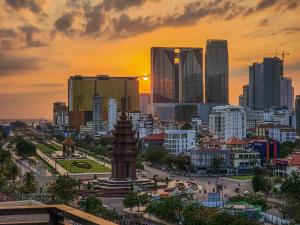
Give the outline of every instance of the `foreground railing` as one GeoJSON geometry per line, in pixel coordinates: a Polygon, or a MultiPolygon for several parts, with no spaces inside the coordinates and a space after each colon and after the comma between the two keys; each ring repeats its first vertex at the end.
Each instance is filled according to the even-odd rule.
{"type": "Polygon", "coordinates": [[[32,224],[47,225],[62,225],[66,224],[79,225],[117,225],[111,222],[84,212],[65,205],[35,205],[13,206],[6,206],[2,205],[4,206],[0,206],[0,225],[15,225],[19,224],[26,225],[32,224]]]}

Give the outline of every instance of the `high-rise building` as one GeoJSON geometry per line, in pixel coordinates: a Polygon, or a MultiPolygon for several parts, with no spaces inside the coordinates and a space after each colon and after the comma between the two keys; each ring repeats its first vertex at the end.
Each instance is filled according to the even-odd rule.
{"type": "Polygon", "coordinates": [[[253,63],[249,68],[249,80],[248,99],[248,103],[247,107],[253,110],[258,110],[269,109],[273,107],[290,107],[293,103],[289,103],[293,97],[293,90],[291,86],[291,80],[287,80],[286,78],[283,78],[283,61],[276,57],[271,58],[264,58],[262,63],[253,63]]]}
{"type": "Polygon", "coordinates": [[[245,107],[243,108],[247,108],[249,104],[249,87],[248,85],[244,85],[243,88],[243,94],[239,96],[239,105],[245,107]]]}
{"type": "Polygon", "coordinates": [[[209,129],[210,133],[217,136],[217,138],[221,139],[226,140],[230,138],[235,138],[242,139],[246,137],[246,114],[243,107],[239,106],[227,105],[225,106],[217,106],[213,108],[212,107],[212,112],[209,117],[209,129]]]}
{"type": "Polygon", "coordinates": [[[95,94],[93,98],[93,126],[94,134],[98,134],[102,129],[102,96],[98,94],[95,94]]]}
{"type": "Polygon", "coordinates": [[[148,114],[150,113],[150,94],[143,93],[139,95],[139,104],[141,115],[148,114]]]}
{"type": "Polygon", "coordinates": [[[114,131],[114,127],[117,121],[117,103],[116,99],[112,98],[110,98],[108,102],[108,130],[110,133],[113,129],[114,131]]]}
{"type": "Polygon", "coordinates": [[[294,89],[292,86],[292,79],[290,78],[286,78],[282,77],[280,83],[280,106],[289,109],[291,112],[294,108],[294,89]]]}
{"type": "Polygon", "coordinates": [[[264,81],[263,68],[263,64],[255,63],[249,67],[249,90],[248,88],[249,98],[248,107],[251,109],[259,110],[260,109],[264,109],[264,81]]]}
{"type": "Polygon", "coordinates": [[[296,122],[296,132],[299,137],[300,135],[300,95],[297,95],[296,98],[295,102],[295,106],[296,122]]]}
{"type": "Polygon", "coordinates": [[[264,108],[279,107],[280,105],[280,81],[283,75],[283,61],[277,57],[273,57],[275,58],[264,58],[263,63],[264,84],[264,108]]]}
{"type": "Polygon", "coordinates": [[[130,112],[139,110],[139,86],[137,78],[133,77],[110,77],[106,75],[101,75],[94,77],[85,77],[78,75],[74,76],[71,76],[68,81],[68,91],[69,113],[69,121],[72,126],[77,130],[79,130],[80,126],[85,125],[89,121],[93,121],[93,96],[97,94],[102,95],[102,120],[107,122],[108,116],[108,104],[109,98],[115,98],[117,105],[117,110],[121,112],[121,110],[130,112]]]}
{"type": "Polygon", "coordinates": [[[229,90],[228,81],[228,66],[228,48],[226,40],[207,40],[206,46],[205,59],[205,87],[206,93],[205,97],[207,103],[223,103],[228,104],[228,94],[229,90]]]}
{"type": "Polygon", "coordinates": [[[55,102],[53,105],[53,126],[64,126],[68,125],[68,109],[65,103],[63,102],[55,102]]]}
{"type": "Polygon", "coordinates": [[[153,104],[160,103],[199,103],[203,102],[203,54],[201,48],[186,48],[182,47],[178,48],[152,47],[151,50],[151,101],[153,104]]]}

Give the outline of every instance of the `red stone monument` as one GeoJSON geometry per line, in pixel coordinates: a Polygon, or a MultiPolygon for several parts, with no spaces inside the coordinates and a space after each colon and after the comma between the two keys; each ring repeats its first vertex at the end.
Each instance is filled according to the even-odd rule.
{"type": "Polygon", "coordinates": [[[110,153],[111,158],[112,172],[110,179],[117,180],[126,180],[130,179],[135,180],[137,179],[136,174],[136,163],[137,151],[136,144],[137,142],[135,136],[134,138],[135,133],[132,129],[132,124],[130,120],[128,120],[126,113],[122,112],[117,123],[113,132],[114,140],[112,150],[110,153]]]}

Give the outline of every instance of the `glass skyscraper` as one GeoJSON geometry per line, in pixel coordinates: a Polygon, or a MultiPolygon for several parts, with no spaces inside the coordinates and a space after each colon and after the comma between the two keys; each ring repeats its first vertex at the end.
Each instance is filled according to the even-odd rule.
{"type": "Polygon", "coordinates": [[[205,90],[206,96],[205,98],[207,103],[221,103],[228,104],[228,94],[229,90],[228,83],[228,49],[226,40],[207,40],[206,46],[205,61],[205,90]]]}
{"type": "Polygon", "coordinates": [[[184,47],[176,48],[152,47],[151,50],[151,101],[153,104],[158,103],[199,103],[203,102],[203,53],[201,48],[182,48],[184,47]]]}

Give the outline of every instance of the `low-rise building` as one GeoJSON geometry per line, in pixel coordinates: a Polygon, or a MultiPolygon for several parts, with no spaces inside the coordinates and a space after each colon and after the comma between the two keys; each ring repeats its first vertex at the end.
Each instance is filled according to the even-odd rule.
{"type": "Polygon", "coordinates": [[[274,140],[268,140],[264,138],[254,138],[256,139],[251,139],[250,143],[250,147],[254,149],[254,151],[256,151],[260,153],[260,155],[261,163],[264,164],[267,162],[271,162],[274,160],[276,160],[279,155],[280,145],[280,144],[278,141],[274,140]]]}
{"type": "Polygon", "coordinates": [[[294,128],[283,126],[277,126],[269,128],[269,132],[268,133],[270,138],[271,138],[278,141],[278,142],[282,143],[287,141],[291,142],[295,142],[296,138],[296,131],[294,128]]]}
{"type": "Polygon", "coordinates": [[[141,145],[142,151],[143,153],[149,149],[154,148],[156,148],[163,149],[164,145],[164,133],[159,133],[161,134],[156,134],[150,135],[141,139],[141,145]]]}
{"type": "Polygon", "coordinates": [[[209,170],[211,167],[214,159],[217,158],[222,158],[221,168],[219,169],[226,169],[231,168],[230,155],[230,151],[224,149],[216,148],[199,148],[197,147],[190,150],[190,156],[191,164],[198,170],[209,170]]]}
{"type": "Polygon", "coordinates": [[[294,172],[300,173],[300,152],[293,152],[293,153],[282,159],[279,159],[275,160],[274,165],[275,163],[274,173],[276,177],[284,178],[290,175],[294,172]]]}
{"type": "Polygon", "coordinates": [[[165,149],[171,154],[173,155],[184,154],[189,154],[190,149],[194,148],[196,145],[196,131],[194,130],[165,130],[165,134],[164,145],[165,149]]]}
{"type": "Polygon", "coordinates": [[[253,150],[254,149],[249,148],[247,149],[241,150],[237,150],[233,152],[231,152],[231,159],[232,165],[234,170],[239,173],[244,172],[246,172],[254,168],[255,167],[260,165],[260,153],[253,150]]]}

